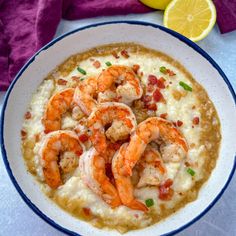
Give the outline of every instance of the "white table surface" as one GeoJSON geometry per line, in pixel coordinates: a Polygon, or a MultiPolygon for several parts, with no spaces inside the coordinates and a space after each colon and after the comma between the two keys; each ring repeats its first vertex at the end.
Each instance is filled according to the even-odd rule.
{"type": "MultiPolygon", "coordinates": [[[[0,158],[0,236],[16,236],[20,235],[29,236],[60,236],[65,235],[49,225],[36,215],[24,202],[21,198],[12,184],[6,171],[1,156],[0,158]]],[[[212,236],[227,235],[236,235],[236,176],[234,176],[230,184],[221,198],[207,214],[194,224],[177,235],[205,236],[206,235],[212,236]]],[[[219,30],[216,25],[211,33],[205,39],[197,44],[204,49],[218,63],[225,73],[235,89],[236,89],[236,31],[223,35],[219,34],[219,30]]],[[[117,20],[140,20],[160,24],[162,24],[162,13],[158,12],[154,13],[111,17],[101,17],[97,18],[73,21],[61,21],[56,34],[58,36],[73,29],[89,24],[106,21],[117,20]]],[[[0,110],[2,107],[4,93],[0,93],[0,110]]]]}

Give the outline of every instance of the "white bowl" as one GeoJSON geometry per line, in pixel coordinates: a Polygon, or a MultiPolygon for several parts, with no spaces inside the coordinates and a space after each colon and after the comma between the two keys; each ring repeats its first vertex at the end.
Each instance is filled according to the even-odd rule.
{"type": "Polygon", "coordinates": [[[188,204],[176,213],[159,223],[140,230],[128,232],[126,235],[154,235],[173,234],[185,228],[196,221],[208,211],[213,206],[223,193],[232,178],[236,166],[235,159],[235,145],[236,123],[235,94],[228,80],[223,72],[210,56],[195,44],[179,34],[160,26],[148,23],[140,22],[108,22],[89,26],[78,29],[68,33],[54,40],[45,46],[30,59],[17,75],[6,95],[2,111],[1,122],[1,141],[2,155],[9,175],[17,190],[23,199],[33,211],[50,224],[56,228],[71,235],[121,235],[115,231],[106,231],[92,227],[91,225],[83,221],[78,220],[62,210],[48,199],[41,191],[39,186],[33,177],[27,171],[21,153],[21,144],[20,131],[22,126],[23,118],[25,112],[31,99],[32,94],[37,88],[47,74],[59,64],[72,54],[78,53],[99,45],[121,42],[135,42],[143,45],[163,52],[180,62],[207,91],[217,110],[221,121],[222,141],[219,158],[216,166],[209,179],[201,189],[197,200],[188,204]]]}

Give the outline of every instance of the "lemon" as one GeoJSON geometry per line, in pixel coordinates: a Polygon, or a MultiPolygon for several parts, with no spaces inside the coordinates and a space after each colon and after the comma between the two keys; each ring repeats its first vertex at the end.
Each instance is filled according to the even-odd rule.
{"type": "Polygon", "coordinates": [[[173,30],[187,37],[193,41],[198,41],[206,37],[214,26],[216,19],[216,12],[214,4],[211,0],[172,0],[166,8],[164,15],[164,26],[173,30]]]}
{"type": "Polygon", "coordinates": [[[155,9],[159,9],[164,10],[171,0],[140,0],[142,3],[150,7],[155,9]]]}

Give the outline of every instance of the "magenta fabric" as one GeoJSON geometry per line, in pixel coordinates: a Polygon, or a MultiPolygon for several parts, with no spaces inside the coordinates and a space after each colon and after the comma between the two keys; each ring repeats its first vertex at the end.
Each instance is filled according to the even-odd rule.
{"type": "Polygon", "coordinates": [[[6,90],[17,73],[27,60],[38,50],[52,39],[55,34],[58,25],[60,21],[61,17],[71,20],[106,15],[137,13],[143,13],[150,12],[151,9],[143,5],[137,0],[56,0],[0,0],[0,91],[6,90]]]}
{"type": "Polygon", "coordinates": [[[236,0],[213,0],[216,7],[217,13],[217,22],[221,33],[226,33],[232,31],[236,29],[236,0]]]}

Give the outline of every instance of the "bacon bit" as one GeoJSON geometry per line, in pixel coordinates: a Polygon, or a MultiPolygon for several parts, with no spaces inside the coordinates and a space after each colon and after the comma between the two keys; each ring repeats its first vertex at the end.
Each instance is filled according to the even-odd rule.
{"type": "Polygon", "coordinates": [[[183,125],[183,122],[179,120],[177,120],[177,126],[179,127],[183,125]]]}
{"type": "Polygon", "coordinates": [[[194,117],[192,122],[193,122],[194,125],[198,125],[199,123],[199,117],[194,117]]]}
{"type": "Polygon", "coordinates": [[[171,179],[167,179],[164,184],[160,185],[159,188],[159,199],[166,201],[168,201],[172,199],[174,192],[172,188],[171,187],[172,183],[173,185],[173,181],[171,179]]]}
{"type": "Polygon", "coordinates": [[[142,77],[143,76],[143,72],[140,72],[139,76],[142,77]]]}
{"type": "Polygon", "coordinates": [[[186,167],[190,167],[191,166],[189,162],[185,162],[186,167]]]}
{"type": "Polygon", "coordinates": [[[158,90],[160,89],[156,89],[153,94],[154,101],[158,102],[164,99],[164,98],[160,91],[158,90]]]}
{"type": "Polygon", "coordinates": [[[59,79],[57,82],[58,85],[66,85],[67,83],[67,81],[63,79],[59,79]]]}
{"type": "Polygon", "coordinates": [[[125,58],[129,58],[129,55],[127,51],[126,50],[122,50],[121,53],[121,55],[125,58]]]}
{"type": "Polygon", "coordinates": [[[140,66],[138,64],[134,64],[132,67],[133,71],[137,74],[139,69],[140,69],[140,66]]]}
{"type": "Polygon", "coordinates": [[[92,62],[94,62],[96,60],[92,58],[88,59],[92,62]]]}
{"type": "Polygon", "coordinates": [[[139,215],[138,214],[134,214],[135,219],[136,218],[139,218],[139,215]]]}
{"type": "Polygon", "coordinates": [[[172,76],[177,75],[171,70],[167,69],[167,74],[168,72],[169,76],[172,76]]]}
{"type": "Polygon", "coordinates": [[[151,110],[156,111],[157,109],[157,105],[154,103],[150,104],[146,104],[146,108],[149,110],[151,110]]]}
{"type": "Polygon", "coordinates": [[[164,85],[165,80],[162,76],[158,81],[157,79],[157,87],[161,88],[159,89],[164,89],[165,87],[165,83],[164,85]]]}
{"type": "Polygon", "coordinates": [[[101,64],[97,59],[94,63],[93,61],[93,65],[96,69],[100,68],[101,64]]]}
{"type": "Polygon", "coordinates": [[[153,92],[154,88],[154,86],[149,84],[149,86],[148,84],[146,88],[148,92],[153,92]]]}
{"type": "Polygon", "coordinates": [[[148,78],[148,84],[154,85],[157,84],[158,81],[156,76],[154,75],[149,75],[148,78]]]}
{"type": "Polygon", "coordinates": [[[38,142],[40,138],[40,134],[38,133],[36,134],[35,135],[35,141],[38,142]]]}
{"type": "Polygon", "coordinates": [[[21,135],[22,139],[25,139],[27,134],[27,132],[25,130],[21,130],[21,135]]]}
{"type": "Polygon", "coordinates": [[[86,134],[82,134],[79,136],[79,140],[84,143],[85,142],[89,139],[88,135],[86,134]]]}
{"type": "Polygon", "coordinates": [[[31,113],[28,111],[27,111],[24,116],[25,119],[30,119],[31,117],[31,113]]]}
{"type": "Polygon", "coordinates": [[[72,76],[71,79],[76,82],[79,82],[80,80],[79,81],[80,77],[78,76],[72,76]]]}
{"type": "Polygon", "coordinates": [[[147,103],[151,101],[152,99],[152,97],[148,95],[146,95],[142,97],[142,101],[145,103],[147,103]]]}
{"type": "Polygon", "coordinates": [[[167,113],[163,113],[159,115],[161,116],[160,117],[164,119],[166,119],[168,114],[167,113]]]}
{"type": "Polygon", "coordinates": [[[114,51],[111,53],[113,56],[114,57],[117,59],[120,57],[118,56],[117,52],[114,51]]]}
{"type": "Polygon", "coordinates": [[[192,109],[195,109],[197,107],[194,105],[193,104],[192,109]]]}
{"type": "Polygon", "coordinates": [[[87,216],[91,216],[91,212],[90,208],[84,208],[86,207],[82,208],[85,215],[87,216]]]}

